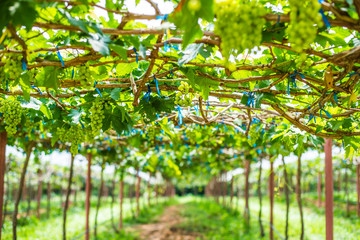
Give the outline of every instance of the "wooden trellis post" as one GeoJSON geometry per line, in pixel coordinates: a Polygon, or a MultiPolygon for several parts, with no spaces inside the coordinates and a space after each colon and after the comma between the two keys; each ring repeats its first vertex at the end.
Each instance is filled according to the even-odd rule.
{"type": "Polygon", "coordinates": [[[3,207],[4,187],[4,182],[5,168],[6,154],[7,134],[5,131],[0,133],[0,240],[1,240],[2,225],[3,207]]]}
{"type": "Polygon", "coordinates": [[[270,160],[270,167],[269,184],[269,189],[270,207],[270,240],[272,240],[274,239],[273,232],[273,223],[274,225],[273,219],[273,215],[274,197],[274,176],[273,165],[273,161],[270,160]]]}
{"type": "Polygon", "coordinates": [[[325,204],[326,226],[326,239],[329,240],[333,240],[333,175],[332,154],[332,139],[325,139],[325,193],[325,204]]]}
{"type": "Polygon", "coordinates": [[[92,155],[90,152],[88,155],[88,166],[87,170],[86,187],[86,199],[85,203],[86,213],[86,217],[85,236],[85,240],[89,240],[90,235],[89,230],[89,221],[90,205],[91,187],[91,165],[92,155]]]}

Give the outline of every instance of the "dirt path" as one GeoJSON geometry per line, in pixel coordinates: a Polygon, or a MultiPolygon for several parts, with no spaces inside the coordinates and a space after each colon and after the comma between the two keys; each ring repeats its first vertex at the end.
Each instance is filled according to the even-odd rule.
{"type": "Polygon", "coordinates": [[[189,232],[179,228],[176,226],[183,221],[180,215],[180,210],[182,206],[178,205],[176,206],[171,206],[164,210],[164,214],[157,219],[157,222],[149,224],[145,224],[136,226],[134,230],[139,233],[141,240],[191,240],[202,239],[200,234],[189,232]]]}

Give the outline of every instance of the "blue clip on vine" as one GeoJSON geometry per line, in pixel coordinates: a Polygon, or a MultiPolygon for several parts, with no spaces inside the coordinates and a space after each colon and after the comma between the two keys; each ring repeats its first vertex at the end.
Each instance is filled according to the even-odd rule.
{"type": "MultiPolygon", "coordinates": [[[[330,28],[331,26],[331,25],[324,12],[322,8],[319,10],[319,11],[322,16],[323,21],[325,24],[326,28],[330,28]]],[[[320,4],[325,1],[323,0],[319,0],[318,1],[320,4]]]]}
{"type": "Polygon", "coordinates": [[[27,70],[27,65],[24,58],[22,58],[22,69],[23,71],[27,70]]]}
{"type": "Polygon", "coordinates": [[[144,100],[146,97],[148,103],[150,98],[151,93],[151,89],[149,84],[147,84],[148,89],[146,93],[143,98],[144,100]]]}
{"type": "Polygon", "coordinates": [[[31,87],[37,90],[40,94],[41,95],[43,95],[40,89],[34,85],[31,85],[31,87]]]}
{"type": "Polygon", "coordinates": [[[96,88],[97,81],[95,81],[94,86],[94,87],[100,96],[101,98],[102,96],[102,95],[98,88],[96,88]]]}
{"type": "Polygon", "coordinates": [[[315,123],[316,123],[316,118],[313,112],[312,114],[310,111],[310,107],[309,105],[308,110],[310,114],[309,115],[309,121],[307,122],[310,122],[313,118],[315,123]]]}
{"type": "Polygon", "coordinates": [[[243,93],[248,95],[248,99],[246,105],[244,106],[249,107],[253,107],[253,109],[255,105],[254,100],[255,93],[251,91],[249,92],[243,92],[243,93]]]}
{"type": "Polygon", "coordinates": [[[138,55],[139,56],[137,51],[135,47],[134,46],[133,50],[136,56],[136,63],[140,62],[139,61],[138,55]]]}
{"type": "Polygon", "coordinates": [[[290,79],[291,77],[291,82],[290,80],[288,81],[287,90],[287,94],[290,95],[290,82],[292,83],[295,88],[297,88],[296,81],[296,77],[298,74],[301,78],[305,78],[305,76],[301,73],[296,70],[295,70],[293,74],[289,75],[290,79]]]}
{"type": "Polygon", "coordinates": [[[322,119],[322,112],[324,112],[327,116],[328,118],[332,118],[331,114],[327,111],[324,109],[325,103],[323,107],[322,107],[320,102],[319,101],[320,112],[320,116],[322,119]]]}
{"type": "Polygon", "coordinates": [[[179,125],[182,125],[183,123],[183,115],[182,115],[180,106],[177,106],[178,114],[179,121],[179,125]]]}
{"type": "Polygon", "coordinates": [[[160,89],[159,91],[158,81],[155,76],[154,74],[153,76],[156,86],[159,97],[161,98],[160,89]]]}
{"type": "Polygon", "coordinates": [[[59,50],[58,46],[56,46],[57,51],[57,55],[60,61],[62,66],[65,67],[65,65],[63,59],[59,50]]]}

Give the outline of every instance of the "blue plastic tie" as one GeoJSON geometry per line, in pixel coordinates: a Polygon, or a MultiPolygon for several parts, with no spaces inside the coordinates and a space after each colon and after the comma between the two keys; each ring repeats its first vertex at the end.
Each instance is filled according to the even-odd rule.
{"type": "Polygon", "coordinates": [[[72,72],[71,79],[73,79],[75,74],[74,69],[73,67],[72,72]]]}
{"type": "Polygon", "coordinates": [[[6,82],[6,91],[9,92],[8,81],[7,79],[6,82]]]}
{"type": "Polygon", "coordinates": [[[134,46],[133,50],[136,55],[136,62],[137,64],[139,60],[138,57],[139,56],[137,51],[135,47],[134,46]]]}
{"type": "Polygon", "coordinates": [[[310,112],[310,107],[308,107],[308,110],[310,114],[309,117],[309,121],[307,122],[310,122],[313,118],[315,123],[316,123],[316,118],[314,114],[310,112]]]}
{"type": "Polygon", "coordinates": [[[254,117],[251,123],[251,124],[256,123],[254,124],[259,124],[260,122],[260,120],[254,117]]]}
{"type": "Polygon", "coordinates": [[[174,77],[173,69],[170,69],[170,73],[172,78],[174,77]]]}
{"type": "MultiPolygon", "coordinates": [[[[330,28],[331,26],[331,25],[324,12],[322,8],[319,10],[319,11],[322,16],[322,18],[325,24],[326,28],[330,28]]],[[[319,0],[318,1],[320,4],[325,1],[323,0],[319,0]]]]}
{"type": "Polygon", "coordinates": [[[58,46],[56,46],[57,51],[57,55],[63,67],[65,67],[65,65],[62,57],[59,50],[58,46]]]}
{"type": "Polygon", "coordinates": [[[155,18],[158,20],[165,20],[166,22],[168,15],[169,14],[164,14],[166,15],[159,15],[155,18]]]}
{"type": "Polygon", "coordinates": [[[82,122],[81,119],[82,121],[81,117],[79,121],[83,129],[85,128],[85,127],[82,122]]]}
{"type": "Polygon", "coordinates": [[[22,69],[23,71],[27,70],[27,65],[24,58],[22,58],[22,69]]]}
{"type": "Polygon", "coordinates": [[[160,89],[159,91],[158,81],[155,76],[154,74],[153,76],[156,86],[159,97],[161,98],[160,89]]]}
{"type": "Polygon", "coordinates": [[[183,123],[183,115],[182,115],[180,106],[177,106],[178,114],[179,121],[179,125],[182,125],[183,123]]]}
{"type": "Polygon", "coordinates": [[[149,101],[149,100],[151,93],[151,89],[149,84],[147,84],[148,90],[144,96],[143,99],[145,99],[146,97],[148,103],[149,101]]]}
{"type": "Polygon", "coordinates": [[[320,103],[319,101],[320,112],[320,116],[322,119],[322,112],[324,112],[327,116],[328,118],[332,118],[331,114],[323,108],[325,106],[325,104],[322,108],[320,103]]]}
{"type": "Polygon", "coordinates": [[[195,106],[194,105],[195,112],[196,110],[196,114],[199,118],[199,109],[195,106]]]}
{"type": "Polygon", "coordinates": [[[292,83],[295,88],[297,88],[296,82],[296,78],[298,74],[301,78],[305,78],[305,76],[301,73],[299,73],[296,69],[293,74],[292,74],[288,76],[292,79],[290,80],[288,80],[287,90],[287,94],[290,95],[290,82],[292,83]]]}
{"type": "Polygon", "coordinates": [[[248,100],[246,105],[245,106],[249,107],[253,107],[254,109],[255,105],[254,100],[255,93],[251,91],[249,92],[243,92],[245,91],[241,92],[248,95],[248,100]]]}
{"type": "Polygon", "coordinates": [[[37,91],[41,94],[39,95],[43,95],[40,89],[34,85],[31,85],[31,87],[37,90],[39,90],[37,91]]]}
{"type": "Polygon", "coordinates": [[[94,86],[94,87],[100,96],[101,98],[102,96],[102,95],[98,88],[96,88],[97,81],[95,81],[94,86]]]}

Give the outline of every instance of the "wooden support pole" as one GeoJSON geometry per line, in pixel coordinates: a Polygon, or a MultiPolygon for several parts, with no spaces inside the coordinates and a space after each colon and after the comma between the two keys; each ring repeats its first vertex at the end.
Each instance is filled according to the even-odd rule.
{"type": "Polygon", "coordinates": [[[333,240],[333,175],[332,154],[332,140],[330,139],[325,139],[325,199],[325,204],[326,226],[326,240],[333,240]]]}
{"type": "Polygon", "coordinates": [[[140,216],[139,215],[140,209],[140,187],[141,179],[139,175],[139,169],[137,169],[137,177],[136,192],[136,217],[140,216]]]}
{"type": "Polygon", "coordinates": [[[250,223],[250,219],[249,204],[249,182],[250,166],[250,162],[249,160],[245,160],[245,192],[244,190],[245,198],[245,208],[244,215],[247,225],[251,224],[250,223]]]}
{"type": "Polygon", "coordinates": [[[37,218],[40,219],[41,202],[42,190],[42,172],[39,168],[38,175],[38,184],[37,201],[37,218]]]}
{"type": "Polygon", "coordinates": [[[6,153],[7,135],[6,131],[0,133],[0,240],[1,240],[2,224],[3,218],[2,220],[3,214],[3,207],[4,187],[4,183],[5,169],[6,153]]]}
{"type": "Polygon", "coordinates": [[[320,171],[318,174],[317,193],[318,191],[318,206],[320,209],[321,205],[322,199],[321,201],[322,193],[322,175],[320,171]]]}
{"type": "Polygon", "coordinates": [[[269,234],[270,236],[270,240],[272,240],[274,239],[273,232],[273,223],[274,225],[273,219],[273,215],[274,197],[274,174],[273,167],[273,163],[270,159],[270,167],[269,184],[269,189],[270,207],[270,229],[269,234]]]}
{"type": "Polygon", "coordinates": [[[86,198],[85,202],[86,216],[85,237],[85,240],[89,240],[90,236],[89,227],[89,222],[90,206],[91,188],[91,166],[92,154],[90,153],[89,152],[87,158],[88,162],[87,172],[86,185],[86,198]]]}
{"type": "Polygon", "coordinates": [[[357,216],[360,217],[360,161],[357,166],[357,172],[356,177],[357,175],[356,179],[357,177],[357,216]]]}
{"type": "Polygon", "coordinates": [[[123,227],[123,207],[124,191],[124,183],[123,179],[120,179],[120,187],[119,191],[120,205],[120,212],[119,227],[120,231],[123,227]]]}

